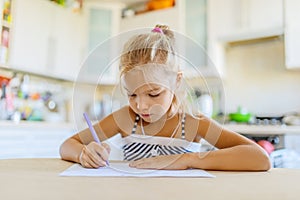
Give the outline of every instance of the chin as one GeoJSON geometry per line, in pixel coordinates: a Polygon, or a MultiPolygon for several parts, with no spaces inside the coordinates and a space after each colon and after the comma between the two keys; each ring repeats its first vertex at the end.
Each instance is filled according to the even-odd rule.
{"type": "Polygon", "coordinates": [[[145,121],[149,123],[153,123],[159,121],[160,120],[164,120],[162,119],[166,116],[164,115],[151,115],[150,117],[144,118],[142,119],[145,121]]]}

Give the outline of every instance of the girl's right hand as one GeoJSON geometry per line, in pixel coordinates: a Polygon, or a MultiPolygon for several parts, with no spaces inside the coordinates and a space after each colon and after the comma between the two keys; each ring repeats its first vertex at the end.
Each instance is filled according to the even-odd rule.
{"type": "Polygon", "coordinates": [[[106,162],[108,159],[110,151],[110,149],[109,145],[105,143],[101,143],[101,144],[94,142],[92,142],[87,145],[84,145],[80,155],[79,157],[79,161],[82,166],[86,168],[97,168],[101,167],[106,166],[106,162]]]}

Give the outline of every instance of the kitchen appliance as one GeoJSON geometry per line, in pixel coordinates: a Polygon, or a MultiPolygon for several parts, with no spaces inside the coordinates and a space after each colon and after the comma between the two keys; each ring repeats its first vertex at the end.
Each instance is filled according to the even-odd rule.
{"type": "Polygon", "coordinates": [[[291,125],[300,126],[300,113],[294,113],[290,114],[288,116],[288,114],[283,118],[283,122],[288,125],[291,125]]]}
{"type": "MultiPolygon", "coordinates": [[[[295,125],[290,122],[297,123],[296,117],[300,117],[300,113],[286,113],[281,115],[275,114],[257,114],[252,117],[250,121],[246,122],[239,122],[238,125],[242,124],[242,127],[249,127],[253,126],[257,131],[257,132],[250,134],[246,132],[239,131],[240,134],[254,141],[264,148],[268,153],[270,157],[271,163],[273,168],[279,168],[286,167],[295,168],[300,166],[300,160],[299,153],[287,145],[288,140],[285,133],[279,134],[270,132],[269,134],[264,133],[260,133],[260,130],[264,130],[265,127],[272,129],[270,126],[281,128],[281,126],[286,127],[284,126],[295,125]],[[293,157],[293,159],[290,158],[293,157]]],[[[237,121],[229,121],[230,124],[237,124],[237,121]]]]}
{"type": "Polygon", "coordinates": [[[252,135],[247,135],[249,134],[245,135],[244,136],[254,141],[260,145],[261,147],[265,149],[268,154],[269,154],[272,166],[272,167],[277,168],[285,167],[284,154],[286,154],[287,150],[285,147],[285,136],[283,135],[256,135],[258,134],[252,135]]]}
{"type": "Polygon", "coordinates": [[[260,125],[280,125],[284,124],[283,121],[284,116],[283,115],[277,116],[270,116],[264,115],[266,116],[255,116],[255,124],[260,125]]]}

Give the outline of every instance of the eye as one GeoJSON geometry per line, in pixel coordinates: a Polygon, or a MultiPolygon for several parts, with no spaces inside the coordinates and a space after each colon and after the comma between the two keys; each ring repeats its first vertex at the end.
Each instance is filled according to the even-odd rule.
{"type": "Polygon", "coordinates": [[[157,94],[149,94],[150,97],[157,97],[161,94],[159,93],[157,94]]]}
{"type": "Polygon", "coordinates": [[[128,97],[132,97],[130,98],[136,97],[136,94],[128,94],[128,97]]]}

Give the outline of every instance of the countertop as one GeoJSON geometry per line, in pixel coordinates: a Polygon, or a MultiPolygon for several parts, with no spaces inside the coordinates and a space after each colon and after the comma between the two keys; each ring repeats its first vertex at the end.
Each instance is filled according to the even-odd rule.
{"type": "MultiPolygon", "coordinates": [[[[260,134],[258,135],[265,134],[275,134],[273,135],[280,134],[299,134],[300,136],[300,126],[282,125],[260,125],[238,124],[224,124],[223,127],[230,130],[243,134],[260,134]]],[[[26,128],[30,129],[41,128],[49,130],[49,129],[58,130],[76,130],[77,128],[75,124],[74,123],[60,122],[48,122],[40,121],[42,122],[30,121],[21,121],[18,123],[16,123],[12,121],[0,121],[0,126],[1,128],[12,129],[22,129],[26,128]]]]}
{"type": "Polygon", "coordinates": [[[299,134],[300,136],[300,126],[279,125],[257,125],[239,124],[224,124],[223,127],[230,130],[243,134],[250,134],[265,135],[263,134],[269,135],[288,134],[299,134]]]}
{"type": "Polygon", "coordinates": [[[47,129],[66,130],[64,129],[71,130],[75,130],[76,126],[72,123],[64,122],[56,122],[38,121],[23,121],[17,122],[6,120],[7,121],[0,120],[0,126],[1,128],[12,129],[22,129],[27,128],[31,129],[40,128],[47,129]]]}
{"type": "Polygon", "coordinates": [[[164,177],[156,178],[134,178],[116,177],[112,178],[106,177],[60,177],[59,174],[73,164],[72,163],[56,159],[14,159],[10,160],[0,160],[0,199],[19,200],[17,199],[30,200],[40,200],[61,199],[65,200],[100,199],[149,199],[153,200],[168,199],[179,200],[190,199],[208,199],[212,200],[221,199],[235,199],[239,200],[256,199],[269,199],[276,200],[299,199],[300,193],[298,184],[300,176],[300,169],[272,169],[267,172],[240,172],[208,171],[217,176],[214,178],[168,178],[164,177]]]}

